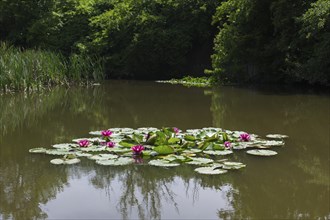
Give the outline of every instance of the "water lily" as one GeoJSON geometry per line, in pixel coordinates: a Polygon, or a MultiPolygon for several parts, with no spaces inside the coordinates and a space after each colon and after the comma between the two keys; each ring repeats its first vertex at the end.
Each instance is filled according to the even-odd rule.
{"type": "Polygon", "coordinates": [[[86,139],[82,140],[81,139],[78,143],[80,147],[86,147],[91,143],[86,139]]]}
{"type": "Polygon", "coordinates": [[[104,130],[101,132],[102,136],[107,137],[111,136],[113,132],[109,130],[104,130]]]}
{"type": "Polygon", "coordinates": [[[247,133],[243,133],[241,134],[240,135],[240,141],[246,141],[244,142],[250,141],[251,138],[249,134],[247,133]]]}
{"type": "Polygon", "coordinates": [[[225,148],[231,148],[231,143],[229,141],[225,141],[224,144],[225,148]]]}
{"type": "Polygon", "coordinates": [[[135,155],[140,155],[144,149],[145,148],[141,145],[136,145],[131,148],[135,155]]]}
{"type": "Polygon", "coordinates": [[[176,134],[180,132],[180,129],[176,127],[173,127],[173,130],[176,134]]]}
{"type": "Polygon", "coordinates": [[[110,148],[113,148],[115,146],[115,142],[106,142],[106,146],[110,148]]]}

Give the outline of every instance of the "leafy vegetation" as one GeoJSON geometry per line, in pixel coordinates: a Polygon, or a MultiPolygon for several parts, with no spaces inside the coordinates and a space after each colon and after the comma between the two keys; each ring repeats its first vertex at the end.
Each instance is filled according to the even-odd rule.
{"type": "Polygon", "coordinates": [[[25,48],[39,48],[58,52],[68,57],[72,54],[95,55],[105,57],[105,70],[108,78],[158,79],[181,78],[186,73],[195,76],[201,76],[204,72],[213,73],[213,77],[222,81],[245,83],[249,82],[301,82],[313,84],[329,85],[330,17],[330,4],[328,0],[309,0],[305,1],[289,0],[266,1],[262,0],[219,0],[174,0],[170,1],[156,0],[45,0],[13,0],[0,2],[0,40],[25,48]]]}
{"type": "Polygon", "coordinates": [[[2,91],[21,90],[34,90],[61,84],[69,84],[83,82],[87,82],[91,80],[100,80],[103,76],[101,59],[80,55],[72,55],[68,58],[63,57],[62,55],[57,53],[39,50],[32,50],[30,49],[24,50],[10,46],[3,43],[0,46],[0,87],[2,91]]]}
{"type": "Polygon", "coordinates": [[[36,148],[29,149],[29,153],[43,153],[51,155],[59,155],[64,157],[50,160],[50,162],[57,165],[64,164],[74,164],[82,161],[77,157],[87,157],[88,159],[95,160],[96,164],[108,166],[119,166],[137,163],[143,163],[142,158],[149,160],[148,164],[153,166],[164,167],[175,167],[181,164],[198,165],[203,166],[194,170],[201,174],[225,174],[227,170],[238,169],[245,167],[245,165],[239,162],[231,162],[226,159],[217,160],[216,156],[224,156],[232,154],[234,150],[239,150],[247,148],[254,148],[245,153],[260,156],[274,156],[278,152],[264,149],[274,146],[283,146],[284,142],[281,135],[271,135],[271,137],[278,139],[277,141],[261,139],[256,135],[251,135],[244,132],[224,130],[219,128],[187,129],[186,133],[175,127],[161,129],[153,128],[139,128],[135,130],[130,128],[114,128],[107,130],[89,132],[93,135],[100,136],[95,138],[84,138],[74,139],[72,143],[56,144],[52,147],[56,149],[36,148]]]}
{"type": "Polygon", "coordinates": [[[162,83],[179,84],[181,84],[187,87],[210,87],[212,83],[212,78],[210,77],[195,77],[187,76],[180,79],[162,80],[157,81],[157,82],[162,83]]]}
{"type": "Polygon", "coordinates": [[[330,2],[326,0],[308,1],[296,1],[292,0],[288,1],[281,0],[273,1],[267,1],[257,0],[253,1],[239,0],[226,0],[218,7],[214,17],[214,23],[218,25],[219,31],[215,38],[215,52],[212,56],[213,71],[220,79],[225,80],[243,82],[265,81],[269,82],[298,81],[303,81],[315,84],[329,85],[329,73],[330,63],[329,59],[330,19],[330,2]]]}

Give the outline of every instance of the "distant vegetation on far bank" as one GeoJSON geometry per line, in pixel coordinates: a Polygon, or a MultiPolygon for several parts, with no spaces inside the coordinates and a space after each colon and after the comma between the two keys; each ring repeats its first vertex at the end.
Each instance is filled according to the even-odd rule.
{"type": "Polygon", "coordinates": [[[0,42],[0,91],[9,92],[7,91],[38,90],[56,85],[67,85],[83,83],[87,83],[91,81],[99,80],[103,78],[102,64],[100,59],[79,55],[71,55],[68,59],[58,53],[40,50],[27,49],[25,50],[5,44],[0,42]]]}
{"type": "MultiPolygon", "coordinates": [[[[62,54],[66,59],[73,54],[91,57],[95,56],[104,58],[104,70],[107,78],[154,79],[182,78],[187,73],[193,76],[202,76],[206,71],[213,78],[224,82],[241,83],[300,83],[330,86],[330,0],[324,0],[203,0],[76,0],[11,0],[0,2],[0,40],[24,48],[37,48],[62,54]]],[[[51,81],[55,81],[50,74],[51,81]]]]}

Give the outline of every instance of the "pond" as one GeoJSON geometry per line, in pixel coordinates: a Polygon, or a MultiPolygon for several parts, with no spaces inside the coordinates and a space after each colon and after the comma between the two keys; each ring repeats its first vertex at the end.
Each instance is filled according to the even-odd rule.
{"type": "Polygon", "coordinates": [[[182,86],[139,81],[108,81],[99,86],[84,88],[56,89],[33,95],[18,94],[0,95],[0,219],[98,219],[102,218],[113,219],[229,219],[238,218],[261,219],[330,219],[329,201],[330,163],[329,143],[330,125],[330,95],[325,93],[291,88],[239,88],[230,86],[214,88],[187,88],[182,86]],[[264,136],[270,133],[278,133],[288,135],[285,146],[275,148],[279,155],[268,158],[249,155],[243,150],[227,157],[246,164],[245,168],[220,175],[202,175],[197,173],[188,165],[171,168],[165,168],[149,166],[145,163],[116,167],[98,165],[87,159],[78,164],[62,166],[50,164],[50,160],[55,158],[49,155],[31,154],[27,150],[36,147],[49,147],[53,144],[70,142],[74,138],[87,137],[89,131],[107,129],[113,127],[153,127],[160,128],[168,126],[185,130],[190,128],[219,127],[231,130],[239,130],[264,136]]]}

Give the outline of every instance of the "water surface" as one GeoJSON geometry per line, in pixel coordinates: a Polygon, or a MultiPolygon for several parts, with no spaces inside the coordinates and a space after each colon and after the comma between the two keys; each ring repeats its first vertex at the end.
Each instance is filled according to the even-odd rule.
{"type": "Polygon", "coordinates": [[[210,89],[194,88],[148,82],[109,81],[97,87],[85,88],[55,89],[51,91],[30,95],[20,94],[0,96],[0,218],[7,219],[153,219],[226,219],[239,218],[262,219],[330,219],[329,201],[330,163],[329,147],[330,139],[330,98],[328,94],[285,88],[260,89],[224,87],[210,89]],[[175,126],[181,129],[209,127],[213,126],[233,130],[241,130],[262,135],[270,133],[282,133],[290,136],[284,148],[274,148],[280,154],[271,158],[261,158],[249,155],[242,150],[227,158],[245,163],[247,167],[243,170],[215,176],[203,176],[194,172],[193,167],[186,165],[171,169],[152,167],[143,164],[121,167],[105,167],[97,165],[92,161],[84,160],[79,164],[71,166],[55,166],[48,162],[55,156],[29,154],[27,149],[35,147],[49,147],[53,144],[67,142],[74,138],[87,137],[89,131],[118,127],[130,127],[135,128],[147,126],[158,127],[175,126]]]}

